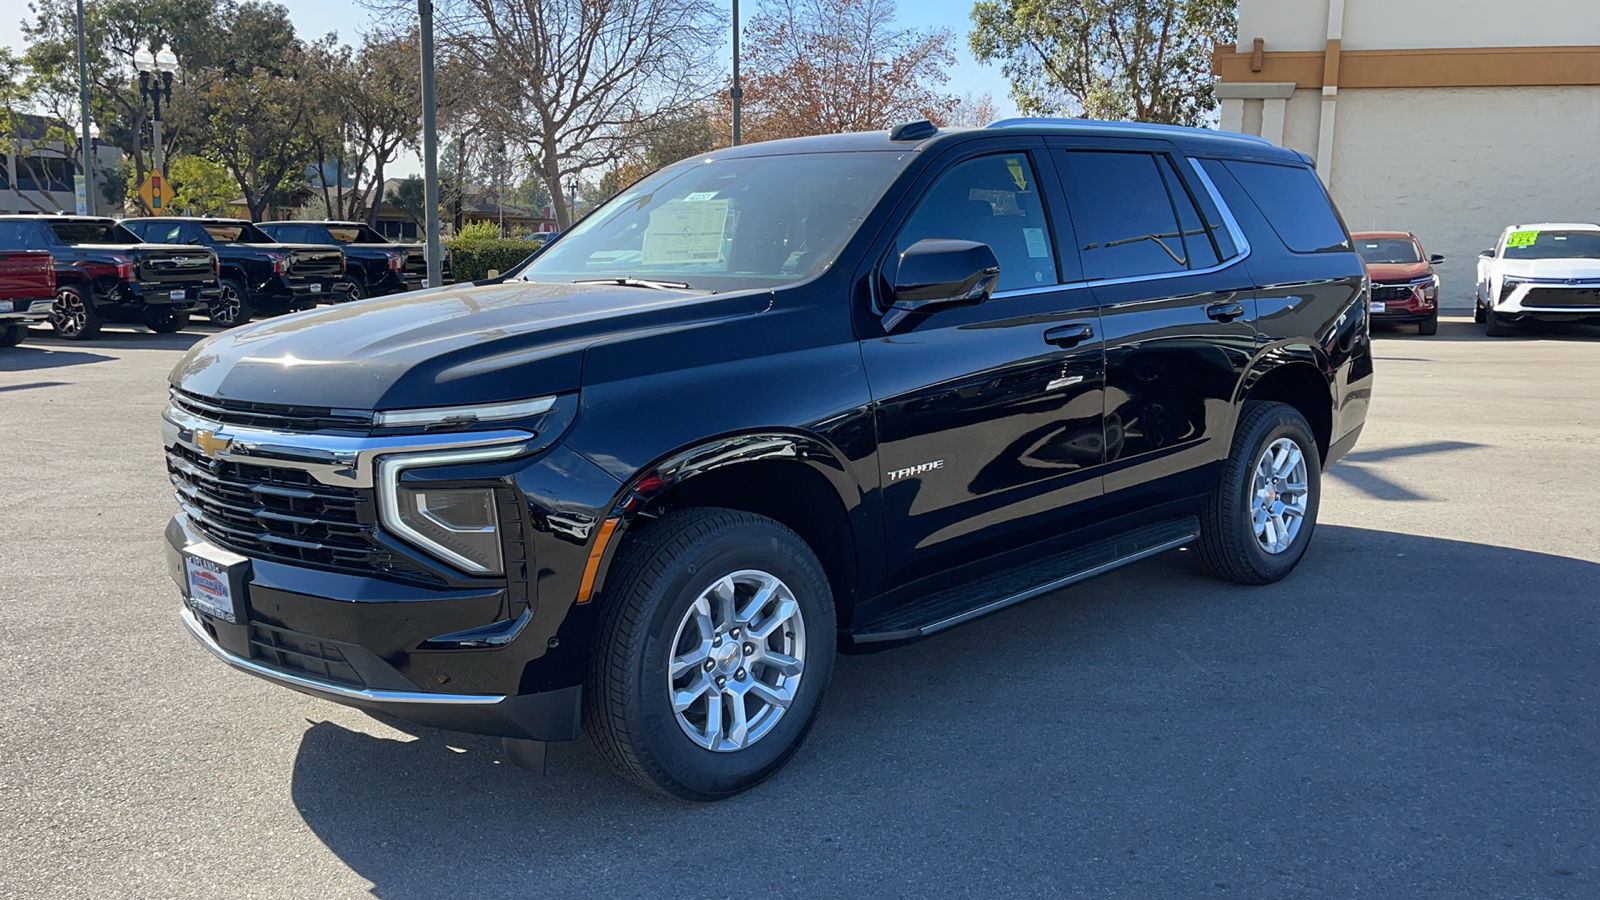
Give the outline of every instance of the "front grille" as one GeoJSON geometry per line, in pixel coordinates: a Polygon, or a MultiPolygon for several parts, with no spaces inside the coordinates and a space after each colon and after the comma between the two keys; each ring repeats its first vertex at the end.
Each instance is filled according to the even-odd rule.
{"type": "Polygon", "coordinates": [[[181,444],[167,448],[168,470],[180,505],[196,528],[216,543],[250,557],[365,575],[376,575],[433,585],[443,582],[390,550],[376,539],[370,492],[320,484],[306,472],[296,469],[232,461],[213,461],[181,444]]]}
{"type": "Polygon", "coordinates": [[[1567,288],[1536,288],[1529,289],[1522,302],[1523,306],[1529,308],[1600,308],[1600,288],[1571,289],[1567,288]]]}
{"type": "Polygon", "coordinates": [[[1375,284],[1371,288],[1371,297],[1373,301],[1384,302],[1403,302],[1411,299],[1414,293],[1414,285],[1397,285],[1375,284]]]}
{"type": "Polygon", "coordinates": [[[357,410],[259,403],[203,397],[174,389],[170,392],[174,405],[192,414],[214,422],[279,431],[300,432],[318,432],[369,433],[372,427],[371,413],[357,410]]]}
{"type": "Polygon", "coordinates": [[[365,687],[365,681],[347,659],[337,645],[304,635],[252,621],[249,638],[251,659],[291,672],[301,673],[322,680],[358,687],[365,687]]]}

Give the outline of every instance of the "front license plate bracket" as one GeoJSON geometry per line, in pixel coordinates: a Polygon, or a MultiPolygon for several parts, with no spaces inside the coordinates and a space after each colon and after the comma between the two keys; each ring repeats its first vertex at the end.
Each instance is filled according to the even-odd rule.
{"type": "Polygon", "coordinates": [[[243,617],[243,607],[249,570],[249,559],[205,542],[198,542],[184,548],[182,554],[184,565],[186,602],[195,611],[236,625],[243,617]]]}

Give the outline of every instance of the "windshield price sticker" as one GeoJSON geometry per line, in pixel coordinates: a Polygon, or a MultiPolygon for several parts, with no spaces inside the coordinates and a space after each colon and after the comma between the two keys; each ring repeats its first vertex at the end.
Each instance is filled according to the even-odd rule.
{"type": "Polygon", "coordinates": [[[1537,242],[1540,232],[1536,231],[1521,231],[1519,232],[1513,232],[1509,237],[1507,243],[1508,248],[1532,246],[1537,242]]]}
{"type": "Polygon", "coordinates": [[[729,200],[687,200],[671,201],[652,211],[643,239],[641,262],[647,266],[666,264],[722,264],[725,260],[725,234],[729,217],[729,200]]]}

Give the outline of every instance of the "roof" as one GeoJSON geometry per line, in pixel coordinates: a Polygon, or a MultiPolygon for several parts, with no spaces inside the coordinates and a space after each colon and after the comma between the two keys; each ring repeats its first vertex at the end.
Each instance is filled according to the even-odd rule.
{"type": "Polygon", "coordinates": [[[344,227],[365,227],[367,223],[363,222],[337,220],[274,220],[255,223],[261,225],[270,225],[293,224],[316,225],[344,227]]]}
{"type": "Polygon", "coordinates": [[[887,130],[811,136],[749,144],[717,151],[713,155],[726,158],[808,153],[882,151],[921,151],[953,142],[1001,133],[1066,136],[1088,136],[1169,141],[1190,152],[1220,152],[1279,159],[1309,164],[1309,158],[1299,152],[1275,146],[1262,138],[1207,129],[1145,123],[1053,118],[1011,118],[997,121],[984,128],[941,128],[931,136],[916,140],[891,141],[887,130]]]}
{"type": "Polygon", "coordinates": [[[1355,239],[1415,239],[1414,233],[1403,231],[1365,231],[1352,233],[1351,237],[1355,239]]]}
{"type": "Polygon", "coordinates": [[[1600,231],[1600,224],[1590,223],[1529,223],[1526,224],[1508,226],[1507,231],[1600,231]]]}
{"type": "Polygon", "coordinates": [[[194,222],[231,225],[244,224],[254,224],[245,219],[228,217],[194,216],[134,216],[125,218],[120,221],[163,221],[194,222]]]}
{"type": "Polygon", "coordinates": [[[10,214],[0,215],[0,220],[41,220],[53,222],[87,222],[101,224],[116,224],[117,220],[110,217],[66,215],[46,213],[38,213],[28,214],[10,214]]]}

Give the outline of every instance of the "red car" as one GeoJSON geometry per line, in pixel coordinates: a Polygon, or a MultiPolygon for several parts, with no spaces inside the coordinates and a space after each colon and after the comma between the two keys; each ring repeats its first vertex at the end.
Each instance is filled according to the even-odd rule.
{"type": "Polygon", "coordinates": [[[53,260],[49,252],[38,250],[0,250],[0,347],[16,346],[27,335],[29,324],[47,322],[56,291],[56,285],[53,260]]]}
{"type": "Polygon", "coordinates": [[[1352,235],[1358,252],[1366,264],[1371,282],[1370,317],[1373,324],[1416,324],[1420,335],[1437,334],[1440,281],[1432,266],[1444,263],[1446,258],[1440,255],[1427,256],[1416,236],[1409,232],[1365,232],[1352,235]]]}

